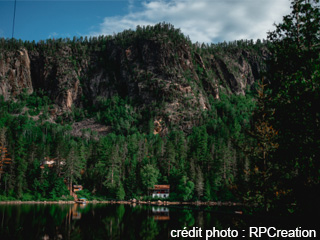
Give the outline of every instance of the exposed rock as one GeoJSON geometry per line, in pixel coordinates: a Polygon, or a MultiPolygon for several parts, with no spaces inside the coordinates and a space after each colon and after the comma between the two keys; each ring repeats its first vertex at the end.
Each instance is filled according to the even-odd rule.
{"type": "Polygon", "coordinates": [[[102,124],[98,123],[93,119],[86,119],[84,120],[79,122],[75,122],[72,126],[71,136],[72,135],[78,137],[84,137],[88,138],[88,132],[82,131],[85,130],[90,130],[95,132],[99,134],[97,135],[105,135],[110,132],[111,132],[111,128],[110,126],[106,126],[102,124]]]}
{"type": "Polygon", "coordinates": [[[153,134],[155,135],[160,133],[163,132],[163,128],[161,124],[162,124],[162,119],[161,117],[154,120],[154,129],[153,134]]]}
{"type": "Polygon", "coordinates": [[[79,71],[80,70],[76,71],[75,66],[75,60],[73,60],[73,53],[70,47],[64,46],[57,50],[57,54],[40,53],[42,52],[32,51],[30,52],[31,64],[31,69],[32,81],[34,89],[42,89],[47,92],[51,99],[63,109],[66,110],[70,110],[73,104],[79,104],[82,93],[82,89],[80,86],[79,77],[79,71]]]}
{"type": "MultiPolygon", "coordinates": [[[[81,45],[64,44],[58,45],[52,51],[45,51],[36,48],[28,50],[22,49],[15,51],[4,51],[0,56],[0,93],[6,100],[19,94],[25,89],[30,93],[34,90],[42,89],[60,109],[49,112],[53,119],[62,112],[71,110],[73,106],[80,107],[85,103],[94,105],[100,97],[106,99],[116,95],[134,100],[136,111],[143,109],[153,110],[153,106],[162,103],[157,112],[154,121],[154,134],[165,134],[169,125],[175,124],[185,131],[191,131],[192,127],[198,124],[202,112],[210,109],[209,96],[211,95],[218,100],[221,91],[237,94],[245,94],[245,90],[260,78],[260,72],[265,70],[264,60],[268,57],[268,50],[262,47],[259,51],[252,51],[238,48],[228,51],[216,51],[212,52],[198,51],[196,47],[192,47],[187,41],[173,42],[169,40],[165,41],[157,38],[131,39],[125,46],[113,40],[106,41],[104,50],[95,51],[94,48],[89,50],[81,45]]],[[[98,126],[89,120],[74,126],[73,135],[80,135],[81,129],[94,128],[99,132],[106,133],[111,130],[104,126],[98,126]]]]}
{"type": "Polygon", "coordinates": [[[8,100],[11,96],[15,96],[21,94],[25,90],[27,94],[32,94],[33,90],[31,78],[30,63],[29,55],[27,50],[23,48],[14,52],[9,52],[7,51],[0,54],[0,95],[4,96],[4,100],[8,100]]]}

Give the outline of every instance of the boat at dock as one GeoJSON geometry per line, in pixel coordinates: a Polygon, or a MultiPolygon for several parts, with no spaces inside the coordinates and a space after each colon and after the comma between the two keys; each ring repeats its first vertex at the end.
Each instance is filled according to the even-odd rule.
{"type": "Polygon", "coordinates": [[[82,204],[86,204],[87,203],[87,199],[85,198],[80,198],[74,202],[77,202],[75,203],[82,204]]]}

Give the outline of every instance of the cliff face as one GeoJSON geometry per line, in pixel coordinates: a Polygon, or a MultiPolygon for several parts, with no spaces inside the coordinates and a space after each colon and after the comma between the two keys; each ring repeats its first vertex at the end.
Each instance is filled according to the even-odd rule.
{"type": "Polygon", "coordinates": [[[172,41],[165,36],[143,38],[133,37],[125,43],[111,39],[95,43],[77,43],[63,44],[48,41],[47,46],[39,45],[35,48],[20,48],[16,50],[3,51],[0,57],[0,93],[6,100],[19,94],[25,89],[29,93],[41,89],[45,91],[61,112],[70,111],[72,106],[82,107],[85,100],[88,104],[95,104],[99,98],[107,99],[116,95],[133,100],[137,109],[145,109],[156,110],[157,114],[154,119],[155,133],[165,132],[167,123],[180,125],[184,130],[191,129],[197,122],[201,113],[210,107],[208,99],[211,94],[217,100],[221,91],[236,94],[244,94],[246,89],[252,85],[260,76],[260,72],[265,70],[264,60],[268,57],[268,52],[265,46],[254,49],[237,47],[231,48],[214,48],[208,49],[194,45],[183,39],[172,41]],[[162,105],[156,109],[153,107],[162,105]]]}
{"type": "Polygon", "coordinates": [[[21,94],[25,88],[29,94],[33,92],[33,87],[32,85],[30,61],[28,51],[25,49],[21,49],[16,51],[7,51],[1,54],[0,63],[0,93],[7,101],[10,97],[14,97],[17,95],[21,94]]]}
{"type": "Polygon", "coordinates": [[[31,71],[32,84],[34,89],[43,89],[56,104],[64,111],[71,109],[72,105],[80,103],[76,101],[80,98],[82,93],[82,89],[80,85],[79,77],[81,73],[81,70],[76,70],[75,66],[73,62],[73,50],[68,46],[58,48],[54,54],[46,52],[33,50],[29,52],[31,61],[31,65],[30,73],[31,71]]]}

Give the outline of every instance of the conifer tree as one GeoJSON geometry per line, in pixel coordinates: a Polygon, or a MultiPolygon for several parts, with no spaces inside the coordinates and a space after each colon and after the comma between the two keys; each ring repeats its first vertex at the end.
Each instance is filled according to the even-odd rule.
{"type": "Polygon", "coordinates": [[[6,143],[6,138],[5,136],[6,132],[6,128],[2,128],[1,130],[0,128],[0,185],[1,183],[1,177],[4,172],[5,165],[11,164],[11,158],[9,158],[9,154],[7,148],[5,147],[6,143]]]}
{"type": "Polygon", "coordinates": [[[291,14],[284,16],[283,22],[277,25],[275,31],[269,33],[268,37],[272,44],[272,58],[269,64],[269,69],[267,77],[269,82],[268,89],[271,91],[270,100],[266,102],[269,108],[274,110],[274,116],[273,125],[279,132],[278,142],[279,146],[274,157],[279,163],[282,174],[278,174],[286,184],[287,190],[296,200],[299,206],[311,206],[305,200],[310,199],[316,202],[315,192],[319,191],[320,145],[319,139],[320,131],[319,91],[320,87],[320,59],[319,55],[320,49],[320,40],[319,36],[320,28],[320,17],[319,0],[294,0],[291,6],[292,10],[291,14]]]}
{"type": "Polygon", "coordinates": [[[259,83],[257,103],[257,107],[254,113],[253,119],[254,123],[253,129],[249,132],[251,137],[254,139],[253,143],[253,147],[250,152],[251,162],[251,169],[246,173],[249,175],[251,182],[250,190],[248,194],[249,200],[253,200],[255,204],[258,204],[268,210],[273,199],[275,198],[278,186],[276,186],[275,172],[278,167],[278,163],[272,157],[272,153],[278,148],[277,137],[278,133],[269,122],[274,112],[266,107],[266,103],[268,100],[268,96],[265,92],[265,85],[263,83],[259,83]]]}

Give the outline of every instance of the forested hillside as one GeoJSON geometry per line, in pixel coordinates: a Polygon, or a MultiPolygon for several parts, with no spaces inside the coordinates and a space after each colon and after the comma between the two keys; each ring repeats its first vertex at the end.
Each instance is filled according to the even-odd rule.
{"type": "Polygon", "coordinates": [[[238,147],[236,142],[245,140],[243,129],[248,128],[255,103],[250,92],[260,75],[260,70],[265,68],[264,58],[268,55],[266,44],[241,41],[227,44],[207,45],[192,44],[180,31],[167,24],[159,24],[153,27],[149,26],[111,36],[87,39],[50,39],[45,42],[33,43],[10,40],[2,40],[1,46],[2,86],[1,115],[1,142],[11,160],[10,164],[3,166],[2,187],[3,195],[21,198],[55,198],[67,193],[64,181],[83,184],[87,191],[105,197],[122,199],[147,195],[147,189],[158,183],[170,184],[173,198],[184,200],[198,199],[209,200],[231,200],[238,191],[232,191],[245,183],[245,171],[249,166],[248,159],[238,147]],[[52,169],[40,169],[40,163],[48,158],[67,164],[52,169]],[[97,133],[86,128],[86,119],[90,119],[94,126],[99,126],[97,133]]]}
{"type": "MultiPolygon", "coordinates": [[[[300,17],[300,37],[293,39],[291,33],[295,28],[292,24],[269,34],[269,41],[238,41],[210,45],[193,43],[172,25],[164,23],[125,31],[116,35],[87,38],[59,39],[50,39],[36,43],[12,39],[0,39],[0,199],[40,200],[45,199],[68,199],[69,192],[67,187],[78,183],[84,186],[83,195],[97,199],[130,199],[148,195],[148,190],[155,184],[170,184],[171,190],[170,198],[175,200],[230,201],[243,201],[268,210],[281,202],[291,211],[295,210],[302,189],[308,186],[311,192],[318,188],[319,176],[316,159],[319,154],[319,145],[312,132],[314,128],[319,130],[319,112],[313,109],[318,96],[319,41],[317,33],[319,26],[300,17]],[[46,160],[53,160],[51,167],[40,165],[46,160]],[[290,181],[300,182],[299,188],[292,187],[290,181]],[[292,134],[299,125],[300,135],[292,134]],[[304,38],[306,43],[295,48],[297,42],[301,43],[304,38]],[[292,125],[283,124],[288,119],[292,120],[292,125]],[[315,35],[308,38],[311,31],[316,31],[315,35]],[[301,76],[305,82],[300,84],[301,76]],[[293,154],[299,149],[299,155],[293,154]],[[279,185],[277,179],[283,180],[279,185]]],[[[311,15],[315,19],[319,18],[318,9],[308,3],[299,3],[300,10],[292,14],[291,18],[311,15]]]]}

